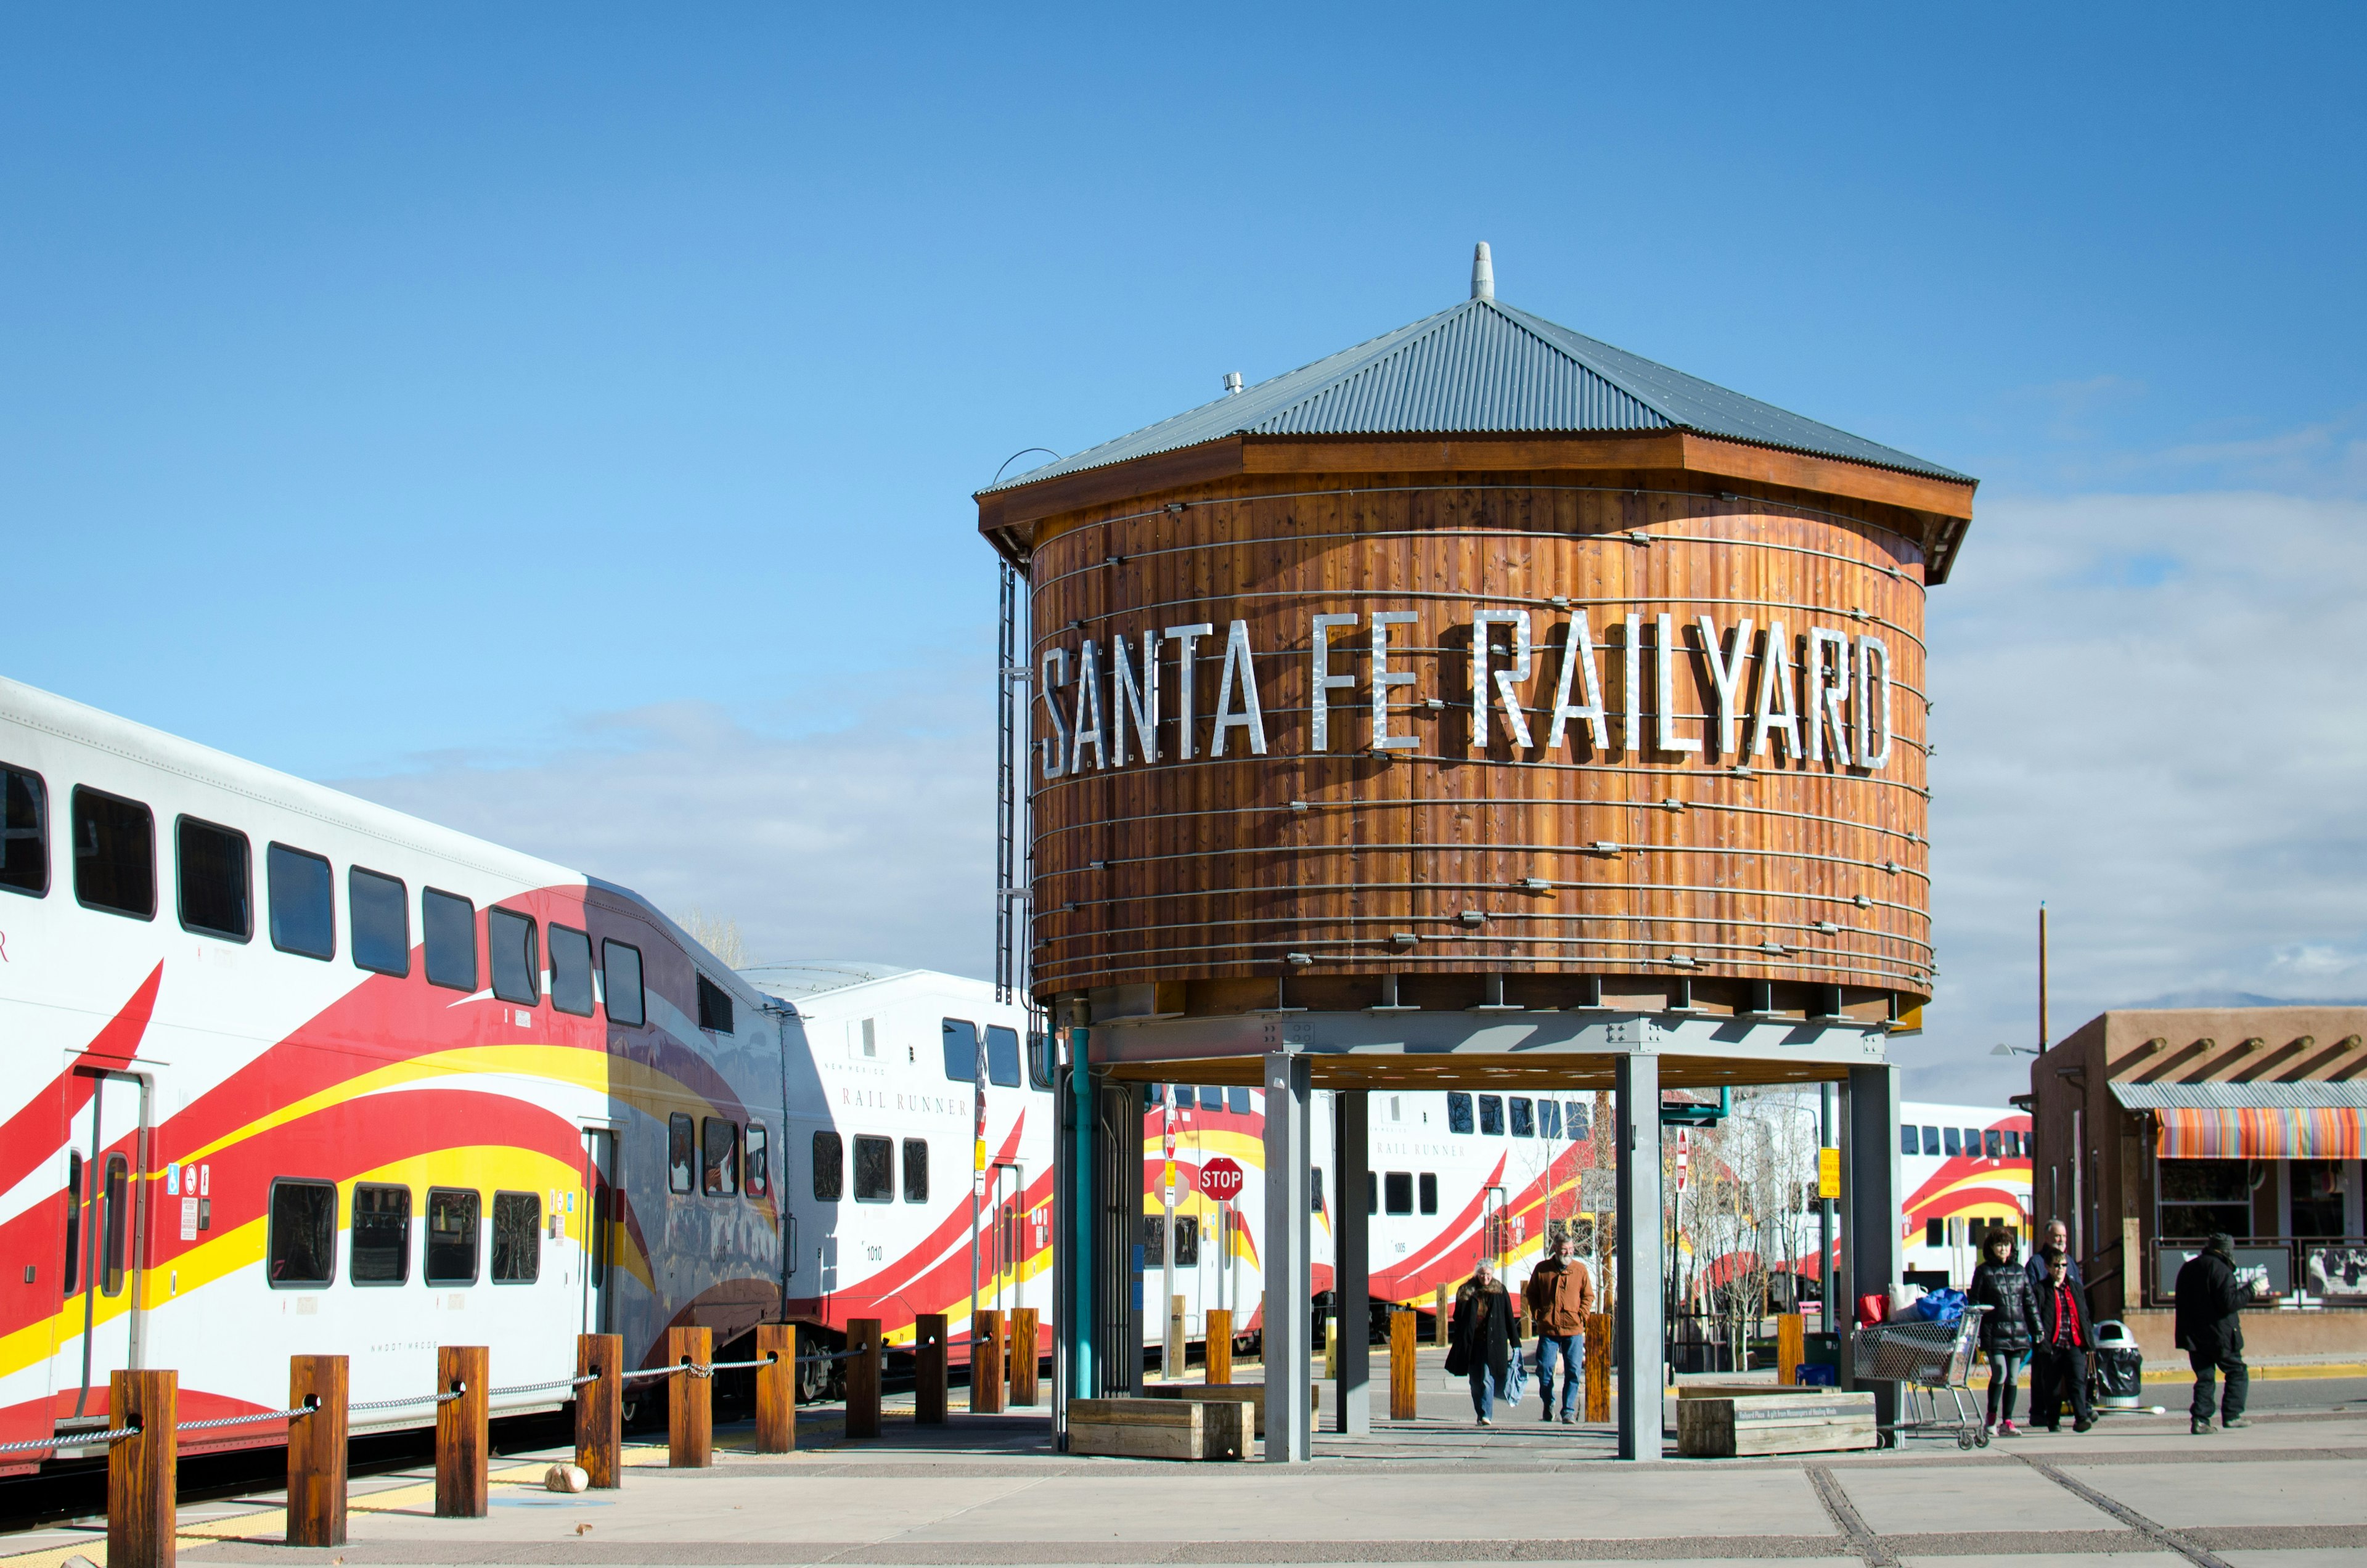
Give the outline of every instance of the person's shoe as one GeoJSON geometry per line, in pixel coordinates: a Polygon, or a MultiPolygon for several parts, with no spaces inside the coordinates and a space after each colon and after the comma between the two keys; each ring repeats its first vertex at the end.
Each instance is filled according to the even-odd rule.
{"type": "Polygon", "coordinates": [[[2012,1420],[2002,1420],[1997,1427],[1996,1435],[2002,1438],[2017,1438],[2022,1435],[2022,1431],[2012,1420]]]}
{"type": "Polygon", "coordinates": [[[2059,1422],[2046,1424],[2044,1429],[2050,1434],[2059,1434],[2060,1427],[2059,1422]]]}
{"type": "Polygon", "coordinates": [[[1541,1422],[1551,1424],[1555,1418],[1554,1413],[1549,1405],[1541,1411],[1540,1418],[1541,1422]]]}
{"type": "Polygon", "coordinates": [[[2076,1419],[2074,1425],[2074,1433],[2085,1433],[2093,1427],[2096,1424],[2095,1417],[2090,1417],[2076,1419]]]}
{"type": "Polygon", "coordinates": [[[2229,1430],[2248,1427],[2252,1423],[2248,1417],[2241,1415],[2229,1418],[2223,1419],[2220,1424],[2222,1430],[2229,1430]]]}
{"type": "Polygon", "coordinates": [[[1492,1425],[1491,1418],[1485,1416],[1478,1417],[1478,1425],[1480,1427],[1489,1427],[1492,1425]]]}
{"type": "Polygon", "coordinates": [[[1576,1425],[1576,1416],[1572,1414],[1564,1414],[1559,1416],[1559,1423],[1563,1425],[1576,1425]]]}
{"type": "Polygon", "coordinates": [[[2212,1423],[2206,1418],[2191,1418],[2190,1434],[2197,1436],[2211,1435],[2213,1431],[2212,1423]]]}

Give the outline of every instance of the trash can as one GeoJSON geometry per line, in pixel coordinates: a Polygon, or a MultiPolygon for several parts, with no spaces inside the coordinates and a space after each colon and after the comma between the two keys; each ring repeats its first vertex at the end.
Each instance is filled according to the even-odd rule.
{"type": "Polygon", "coordinates": [[[2143,1352],[2135,1337],[2120,1320],[2108,1320],[2096,1325],[2096,1340],[2091,1376],[2096,1406],[2105,1410],[2134,1411],[2141,1408],[2143,1352]]]}

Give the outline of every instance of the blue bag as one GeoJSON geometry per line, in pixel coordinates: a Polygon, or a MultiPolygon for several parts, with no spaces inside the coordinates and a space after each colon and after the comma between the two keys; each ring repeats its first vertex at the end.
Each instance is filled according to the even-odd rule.
{"type": "Polygon", "coordinates": [[[1953,1289],[1942,1289],[1930,1292],[1906,1309],[1900,1315],[1905,1321],[1926,1321],[1944,1325],[1956,1323],[1962,1316],[1967,1303],[1965,1292],[1953,1289]]]}

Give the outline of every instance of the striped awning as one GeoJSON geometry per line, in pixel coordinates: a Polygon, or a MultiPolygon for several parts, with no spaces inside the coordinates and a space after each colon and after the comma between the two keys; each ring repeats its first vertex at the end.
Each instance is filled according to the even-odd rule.
{"type": "Polygon", "coordinates": [[[2165,1108],[2158,1111],[2157,1155],[2165,1158],[2359,1158],[2367,1141],[2367,1110],[2353,1108],[2257,1107],[2236,1109],[2165,1108]]]}

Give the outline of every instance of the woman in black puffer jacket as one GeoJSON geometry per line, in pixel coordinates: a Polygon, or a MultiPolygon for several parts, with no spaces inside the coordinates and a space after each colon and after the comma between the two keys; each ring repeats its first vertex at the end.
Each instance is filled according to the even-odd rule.
{"type": "Polygon", "coordinates": [[[1984,1260],[1976,1269],[1968,1296],[1968,1304],[1990,1308],[1980,1323],[1980,1338],[1989,1367],[1988,1425],[1998,1436],[2019,1436],[2014,1421],[2018,1375],[2039,1337],[2037,1305],[2025,1267],[2015,1259],[2016,1245],[2012,1234],[2001,1227],[1990,1230],[1983,1244],[1984,1260]]]}

